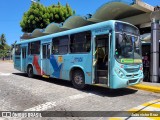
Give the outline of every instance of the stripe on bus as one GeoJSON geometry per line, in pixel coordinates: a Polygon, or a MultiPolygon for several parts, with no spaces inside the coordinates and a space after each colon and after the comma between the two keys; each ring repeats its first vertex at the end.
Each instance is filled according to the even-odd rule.
{"type": "Polygon", "coordinates": [[[42,70],[42,75],[44,75],[45,74],[43,70],[41,68],[38,62],[38,58],[39,60],[38,56],[34,55],[33,64],[39,76],[40,74],[41,76],[41,72],[42,70]]]}

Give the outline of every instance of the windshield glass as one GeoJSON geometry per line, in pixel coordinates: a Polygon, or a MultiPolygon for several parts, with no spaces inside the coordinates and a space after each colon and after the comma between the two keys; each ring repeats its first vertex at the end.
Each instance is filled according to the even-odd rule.
{"type": "Polygon", "coordinates": [[[132,63],[142,63],[141,47],[141,43],[139,38],[137,37],[139,36],[123,33],[116,33],[116,41],[115,56],[118,62],[123,63],[129,64],[132,63]]]}

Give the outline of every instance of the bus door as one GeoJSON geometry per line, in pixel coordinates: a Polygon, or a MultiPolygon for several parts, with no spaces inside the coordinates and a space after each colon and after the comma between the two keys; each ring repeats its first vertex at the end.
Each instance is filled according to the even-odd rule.
{"type": "Polygon", "coordinates": [[[21,70],[21,45],[15,45],[15,49],[14,60],[14,68],[19,70],[20,72],[21,70]]]}
{"type": "Polygon", "coordinates": [[[50,43],[44,43],[46,44],[42,44],[42,72],[43,70],[42,74],[49,75],[50,75],[50,64],[49,66],[50,62],[50,43]],[[43,72],[44,72],[44,73],[43,74],[43,72]]]}
{"type": "Polygon", "coordinates": [[[110,34],[103,34],[101,35],[96,35],[95,37],[94,54],[95,52],[94,57],[95,61],[93,62],[97,61],[96,62],[94,66],[95,68],[94,67],[95,71],[95,83],[104,84],[110,85],[109,84],[109,61],[110,41],[110,34]]]}
{"type": "Polygon", "coordinates": [[[27,50],[27,47],[25,46],[23,46],[21,50],[22,50],[21,63],[21,70],[24,72],[26,72],[27,68],[26,70],[26,61],[27,63],[26,59],[26,56],[27,52],[26,54],[27,50]]]}

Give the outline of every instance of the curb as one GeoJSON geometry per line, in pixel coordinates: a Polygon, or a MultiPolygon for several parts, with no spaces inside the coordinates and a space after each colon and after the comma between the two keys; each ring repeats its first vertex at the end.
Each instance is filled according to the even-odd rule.
{"type": "Polygon", "coordinates": [[[130,88],[133,88],[147,91],[158,93],[160,93],[160,87],[150,85],[142,84],[136,84],[138,85],[130,86],[130,88]]]}

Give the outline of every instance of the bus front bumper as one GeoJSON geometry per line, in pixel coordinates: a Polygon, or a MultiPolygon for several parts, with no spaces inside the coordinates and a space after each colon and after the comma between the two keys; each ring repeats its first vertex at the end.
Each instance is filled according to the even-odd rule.
{"type": "Polygon", "coordinates": [[[121,88],[126,88],[126,87],[134,85],[139,83],[143,81],[143,75],[139,76],[141,77],[132,78],[128,79],[130,78],[119,78],[119,77],[115,75],[115,77],[114,75],[111,82],[110,80],[110,88],[114,89],[121,88]]]}

